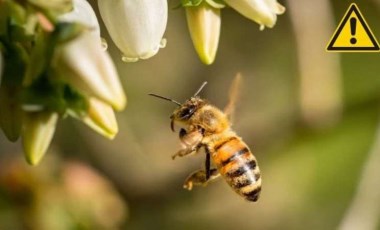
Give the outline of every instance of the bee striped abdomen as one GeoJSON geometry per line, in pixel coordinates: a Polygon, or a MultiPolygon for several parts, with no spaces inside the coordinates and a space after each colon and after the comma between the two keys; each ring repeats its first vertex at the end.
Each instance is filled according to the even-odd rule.
{"type": "Polygon", "coordinates": [[[256,159],[249,149],[243,141],[236,137],[231,137],[225,141],[217,144],[215,147],[215,152],[213,155],[213,159],[222,176],[224,176],[229,185],[239,194],[245,198],[250,201],[257,201],[261,190],[261,178],[260,171],[256,159]]]}

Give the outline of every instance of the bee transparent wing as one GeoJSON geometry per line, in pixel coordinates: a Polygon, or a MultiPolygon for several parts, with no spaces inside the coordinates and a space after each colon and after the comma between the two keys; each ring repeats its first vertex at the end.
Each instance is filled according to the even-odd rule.
{"type": "Polygon", "coordinates": [[[233,121],[234,112],[235,112],[236,103],[239,97],[240,88],[241,82],[241,78],[242,78],[240,73],[237,73],[233,81],[229,90],[229,101],[224,110],[225,113],[231,122],[233,121]]]}

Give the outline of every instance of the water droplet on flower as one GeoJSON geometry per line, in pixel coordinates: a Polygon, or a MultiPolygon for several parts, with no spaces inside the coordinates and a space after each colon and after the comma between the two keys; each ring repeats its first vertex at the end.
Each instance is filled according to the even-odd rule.
{"type": "Polygon", "coordinates": [[[161,48],[165,48],[167,43],[167,39],[166,38],[162,38],[162,40],[160,42],[159,47],[161,48]]]}
{"type": "Polygon", "coordinates": [[[103,38],[101,38],[101,46],[103,51],[106,51],[108,47],[108,45],[107,41],[103,38]]]}
{"type": "Polygon", "coordinates": [[[124,55],[122,55],[122,61],[125,62],[135,62],[139,60],[139,58],[133,57],[128,57],[124,55]]]}

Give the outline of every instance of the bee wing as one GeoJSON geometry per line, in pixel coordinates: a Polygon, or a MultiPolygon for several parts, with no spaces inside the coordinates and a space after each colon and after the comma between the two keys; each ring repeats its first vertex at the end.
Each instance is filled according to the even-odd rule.
{"type": "Polygon", "coordinates": [[[236,103],[239,97],[240,87],[241,83],[241,79],[242,77],[240,73],[237,73],[233,81],[229,90],[229,101],[227,105],[225,106],[224,111],[227,116],[231,122],[233,119],[234,113],[235,111],[236,103]]]}

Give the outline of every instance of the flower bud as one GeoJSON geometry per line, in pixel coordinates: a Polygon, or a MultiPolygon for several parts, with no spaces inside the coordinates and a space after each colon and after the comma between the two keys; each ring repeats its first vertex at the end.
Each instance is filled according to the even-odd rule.
{"type": "Polygon", "coordinates": [[[13,142],[17,141],[19,137],[21,132],[22,122],[22,115],[23,113],[19,104],[19,99],[20,89],[13,87],[4,85],[0,87],[0,126],[8,140],[13,142]]]}
{"type": "Polygon", "coordinates": [[[72,5],[72,1],[68,0],[48,0],[50,1],[42,0],[29,0],[29,2],[41,9],[52,11],[58,13],[67,12],[70,8],[72,5]]]}
{"type": "Polygon", "coordinates": [[[209,65],[213,63],[215,58],[218,47],[220,32],[221,22],[220,9],[211,7],[210,5],[203,1],[199,6],[195,6],[185,7],[186,11],[187,21],[191,37],[195,48],[200,58],[203,63],[209,65]]]}
{"type": "Polygon", "coordinates": [[[116,69],[112,60],[108,53],[102,50],[92,35],[85,31],[75,39],[65,44],[57,55],[56,67],[70,84],[84,93],[90,96],[94,96],[113,106],[117,110],[122,110],[126,105],[126,97],[122,88],[116,69]]]}
{"type": "Polygon", "coordinates": [[[0,53],[0,85],[1,87],[1,83],[3,71],[3,58],[1,50],[0,53]]]}
{"type": "Polygon", "coordinates": [[[118,131],[118,127],[114,112],[112,107],[99,100],[95,98],[89,98],[89,107],[87,115],[83,117],[78,116],[74,113],[69,113],[74,117],[82,121],[91,128],[95,131],[104,136],[110,139],[114,138],[118,131]]]}
{"type": "Polygon", "coordinates": [[[87,1],[88,0],[73,0],[73,8],[70,12],[60,15],[58,19],[61,22],[73,22],[80,23],[84,25],[89,28],[92,33],[95,36],[100,39],[100,27],[95,13],[91,6],[87,1]]]}
{"type": "Polygon", "coordinates": [[[24,151],[26,158],[27,162],[32,165],[37,165],[40,161],[46,152],[49,146],[55,131],[56,125],[58,118],[58,113],[44,111],[42,112],[25,113],[23,122],[23,126],[22,135],[24,151]]]}
{"type": "Polygon", "coordinates": [[[224,0],[225,3],[237,11],[244,16],[256,22],[261,25],[260,29],[264,29],[265,26],[271,28],[275,25],[277,18],[277,14],[281,14],[285,12],[285,7],[280,4],[275,0],[224,0]]]}
{"type": "Polygon", "coordinates": [[[166,28],[168,11],[167,0],[98,0],[99,11],[107,29],[113,41],[123,54],[123,61],[136,61],[140,59],[147,59],[155,55],[159,49],[165,46],[165,40],[162,38],[166,28]]]}

